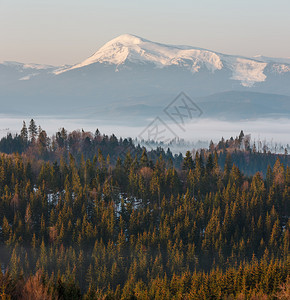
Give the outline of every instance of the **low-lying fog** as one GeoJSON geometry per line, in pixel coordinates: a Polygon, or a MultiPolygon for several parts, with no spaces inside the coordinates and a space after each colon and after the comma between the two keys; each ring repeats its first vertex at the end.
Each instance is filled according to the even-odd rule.
{"type": "MultiPolygon", "coordinates": [[[[274,149],[275,145],[279,145],[286,146],[290,144],[290,119],[261,119],[244,121],[232,122],[209,119],[196,119],[192,122],[178,125],[165,119],[148,120],[148,124],[144,126],[131,126],[119,124],[115,125],[117,120],[105,121],[101,121],[90,119],[81,119],[59,118],[43,116],[41,117],[34,117],[36,124],[41,126],[50,136],[63,127],[69,131],[78,129],[94,133],[97,128],[103,133],[109,135],[113,133],[118,137],[129,137],[146,140],[151,139],[161,142],[166,142],[170,139],[175,138],[191,143],[197,143],[201,145],[207,145],[211,139],[215,142],[219,141],[223,137],[226,139],[238,136],[241,130],[246,134],[251,134],[251,142],[266,141],[270,148],[274,149]]],[[[9,132],[13,134],[21,132],[23,119],[26,123],[27,127],[29,126],[30,118],[24,117],[25,118],[2,115],[0,118],[0,136],[3,137],[9,132]]]]}

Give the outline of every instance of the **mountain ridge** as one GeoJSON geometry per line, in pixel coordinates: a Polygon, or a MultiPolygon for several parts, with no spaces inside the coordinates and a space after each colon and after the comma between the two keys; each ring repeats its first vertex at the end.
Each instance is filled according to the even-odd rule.
{"type": "Polygon", "coordinates": [[[151,41],[135,35],[129,34],[123,34],[107,42],[92,55],[79,63],[72,65],[64,65],[59,67],[37,64],[28,64],[13,62],[4,62],[3,65],[21,68],[27,71],[31,70],[30,74],[17,78],[20,80],[28,80],[38,75],[39,70],[46,71],[50,74],[57,75],[74,70],[84,68],[95,64],[114,65],[118,71],[123,67],[128,67],[129,64],[150,64],[155,68],[164,68],[172,66],[176,66],[181,69],[188,70],[192,73],[197,73],[204,69],[212,73],[227,69],[230,73],[230,79],[238,82],[245,87],[252,87],[256,84],[266,81],[269,74],[281,74],[290,73],[290,58],[272,58],[260,55],[253,57],[226,54],[202,48],[185,45],[169,45],[151,41]]]}
{"type": "Polygon", "coordinates": [[[126,122],[131,113],[143,117],[150,118],[155,117],[156,107],[165,107],[182,91],[194,99],[205,97],[216,94],[214,101],[209,101],[203,109],[210,117],[233,118],[261,117],[272,115],[290,117],[290,102],[288,98],[283,99],[279,96],[290,96],[290,64],[267,62],[272,59],[259,56],[257,59],[229,55],[189,46],[178,46],[155,43],[145,39],[130,35],[123,35],[108,42],[90,57],[79,64],[58,67],[36,64],[29,64],[13,62],[0,63],[0,97],[2,113],[16,112],[20,113],[28,111],[34,114],[70,114],[74,116],[89,114],[93,119],[96,115],[112,120],[111,110],[126,122]],[[241,98],[243,92],[261,93],[256,95],[250,95],[253,101],[247,102],[245,97],[241,98]],[[217,95],[227,91],[236,91],[232,94],[217,95]],[[231,112],[228,111],[228,100],[230,100],[231,112]]]}
{"type": "Polygon", "coordinates": [[[97,63],[102,63],[116,65],[116,72],[120,66],[125,65],[126,62],[143,64],[150,63],[158,68],[162,68],[174,65],[189,70],[193,73],[199,72],[201,68],[205,67],[208,71],[213,72],[228,68],[232,73],[231,79],[239,81],[244,87],[252,87],[255,83],[265,81],[267,76],[264,72],[265,68],[271,63],[273,71],[277,73],[290,72],[290,61],[288,65],[280,62],[288,59],[281,59],[279,63],[275,63],[274,59],[272,59],[261,56],[257,59],[255,57],[249,58],[242,56],[224,54],[210,50],[201,48],[183,45],[168,45],[154,42],[134,35],[125,34],[117,37],[108,42],[91,56],[82,62],[67,68],[61,68],[54,71],[56,75],[76,69],[88,66],[97,63]]]}

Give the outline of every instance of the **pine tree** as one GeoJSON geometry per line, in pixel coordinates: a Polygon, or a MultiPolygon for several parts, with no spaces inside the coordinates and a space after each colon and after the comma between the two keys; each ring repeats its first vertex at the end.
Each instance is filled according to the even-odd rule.
{"type": "Polygon", "coordinates": [[[23,121],[23,126],[20,133],[20,136],[25,146],[26,144],[27,146],[28,140],[28,132],[25,121],[23,121]]]}
{"type": "Polygon", "coordinates": [[[146,149],[144,148],[140,159],[140,163],[141,167],[148,167],[149,165],[148,157],[147,156],[146,149]]]}
{"type": "Polygon", "coordinates": [[[31,119],[28,130],[29,132],[29,134],[31,142],[35,142],[35,140],[37,133],[37,127],[35,121],[32,119],[31,119]]]}
{"type": "Polygon", "coordinates": [[[188,171],[192,169],[193,169],[194,165],[194,164],[191,153],[190,151],[187,151],[183,162],[183,168],[184,170],[188,170],[188,171]]]}

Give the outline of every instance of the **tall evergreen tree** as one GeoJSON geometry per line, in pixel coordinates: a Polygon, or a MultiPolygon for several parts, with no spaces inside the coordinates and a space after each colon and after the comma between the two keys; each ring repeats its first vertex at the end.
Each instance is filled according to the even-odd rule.
{"type": "Polygon", "coordinates": [[[33,142],[35,142],[35,139],[37,135],[37,127],[35,122],[34,119],[31,119],[30,121],[29,128],[28,128],[30,140],[33,142]]]}
{"type": "Polygon", "coordinates": [[[21,138],[24,144],[26,145],[28,141],[28,132],[25,121],[23,121],[23,126],[20,133],[21,138]]]}

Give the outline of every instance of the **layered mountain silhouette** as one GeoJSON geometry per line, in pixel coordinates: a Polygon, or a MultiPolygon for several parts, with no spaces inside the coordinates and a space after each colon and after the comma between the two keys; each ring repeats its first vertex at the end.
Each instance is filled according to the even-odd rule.
{"type": "Polygon", "coordinates": [[[188,46],[163,45],[132,35],[124,34],[108,42],[89,58],[72,66],[52,66],[11,62],[0,63],[0,96],[2,113],[19,114],[31,114],[68,115],[66,116],[127,120],[131,118],[153,118],[157,110],[161,110],[182,91],[191,97],[203,110],[203,116],[212,118],[233,119],[244,119],[266,117],[290,117],[290,59],[272,58],[261,56],[250,58],[224,54],[204,49],[188,46]]]}

